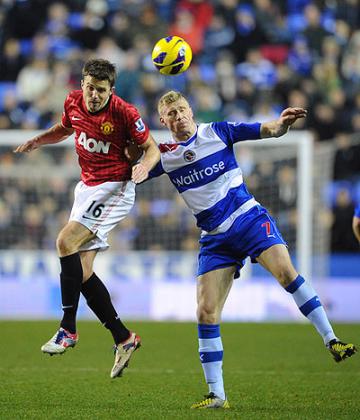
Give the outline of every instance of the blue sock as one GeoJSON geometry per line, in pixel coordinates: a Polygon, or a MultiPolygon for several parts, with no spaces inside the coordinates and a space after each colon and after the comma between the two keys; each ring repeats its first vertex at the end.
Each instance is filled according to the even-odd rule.
{"type": "Polygon", "coordinates": [[[304,278],[299,275],[290,285],[285,288],[286,291],[292,294],[294,300],[302,314],[310,320],[324,340],[325,345],[326,344],[333,339],[336,339],[334,332],[328,319],[325,311],[313,287],[307,282],[305,282],[304,278]]]}
{"type": "Polygon", "coordinates": [[[225,399],[225,395],[222,371],[223,349],[220,333],[220,325],[212,325],[198,324],[199,350],[200,360],[202,364],[206,382],[209,387],[209,392],[212,392],[221,399],[225,399]]]}

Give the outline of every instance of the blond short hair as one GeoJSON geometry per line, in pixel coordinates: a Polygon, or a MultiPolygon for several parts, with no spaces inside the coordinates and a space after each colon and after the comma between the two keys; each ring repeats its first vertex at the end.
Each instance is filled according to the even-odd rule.
{"type": "Polygon", "coordinates": [[[161,116],[161,109],[166,105],[168,105],[177,101],[181,99],[183,99],[187,102],[188,102],[186,98],[179,92],[175,91],[169,91],[160,98],[158,102],[158,112],[161,116]]]}

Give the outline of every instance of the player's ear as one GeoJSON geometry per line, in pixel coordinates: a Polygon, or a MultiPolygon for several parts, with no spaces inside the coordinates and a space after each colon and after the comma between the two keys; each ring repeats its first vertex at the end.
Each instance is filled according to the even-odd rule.
{"type": "Polygon", "coordinates": [[[166,126],[166,124],[164,119],[161,115],[159,119],[159,120],[161,124],[161,125],[166,126]]]}
{"type": "Polygon", "coordinates": [[[83,88],[84,82],[84,81],[82,78],[80,82],[81,88],[83,88]]]}
{"type": "Polygon", "coordinates": [[[111,87],[110,91],[110,95],[115,93],[115,86],[111,87]]]}

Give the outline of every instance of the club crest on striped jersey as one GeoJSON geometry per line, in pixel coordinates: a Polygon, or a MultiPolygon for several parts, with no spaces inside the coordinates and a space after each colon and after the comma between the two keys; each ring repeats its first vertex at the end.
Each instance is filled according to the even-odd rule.
{"type": "Polygon", "coordinates": [[[112,123],[108,121],[102,123],[100,128],[103,134],[108,135],[109,135],[114,132],[114,127],[112,123]]]}
{"type": "Polygon", "coordinates": [[[183,153],[183,157],[186,162],[191,162],[195,160],[196,156],[195,152],[191,150],[187,150],[183,153]]]}

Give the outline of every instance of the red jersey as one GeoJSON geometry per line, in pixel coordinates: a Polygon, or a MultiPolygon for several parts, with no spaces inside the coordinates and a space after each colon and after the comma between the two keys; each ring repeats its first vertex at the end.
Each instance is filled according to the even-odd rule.
{"type": "Polygon", "coordinates": [[[128,140],[133,140],[139,145],[143,144],[149,136],[149,129],[143,122],[137,109],[112,93],[106,106],[96,113],[90,113],[86,107],[81,90],[76,90],[69,93],[64,103],[64,111],[62,117],[62,125],[67,128],[73,128],[75,132],[75,144],[81,171],[81,179],[87,185],[95,185],[109,181],[123,181],[131,179],[131,165],[125,156],[124,151],[128,140]]]}

